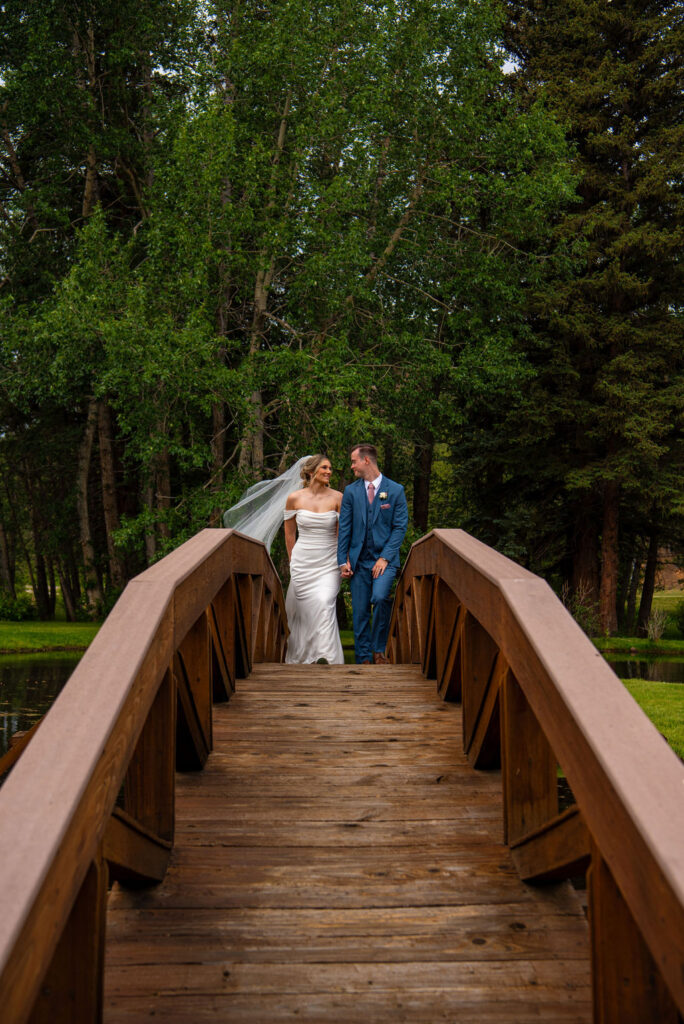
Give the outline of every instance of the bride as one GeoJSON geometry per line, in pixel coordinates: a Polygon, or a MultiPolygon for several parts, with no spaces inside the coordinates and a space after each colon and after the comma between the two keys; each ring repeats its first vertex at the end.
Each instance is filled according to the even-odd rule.
{"type": "Polygon", "coordinates": [[[336,618],[336,597],[341,583],[336,551],[339,511],[343,494],[329,487],[332,468],[328,458],[320,454],[302,458],[275,480],[261,481],[248,489],[239,501],[224,514],[224,525],[263,542],[269,551],[280,524],[285,520],[285,540],[292,576],[286,599],[286,610],[290,632],[285,660],[289,663],[311,663],[321,660],[342,665],[344,659],[336,618]],[[298,482],[303,485],[297,490],[291,490],[298,482]]]}
{"type": "Polygon", "coordinates": [[[284,515],[285,542],[290,563],[291,580],[286,599],[286,610],[290,632],[285,660],[289,663],[309,663],[324,659],[330,664],[342,664],[344,659],[336,617],[336,599],[340,584],[340,574],[337,562],[337,532],[342,493],[330,488],[331,462],[321,454],[310,457],[301,468],[301,476],[304,486],[288,495],[284,515]]]}

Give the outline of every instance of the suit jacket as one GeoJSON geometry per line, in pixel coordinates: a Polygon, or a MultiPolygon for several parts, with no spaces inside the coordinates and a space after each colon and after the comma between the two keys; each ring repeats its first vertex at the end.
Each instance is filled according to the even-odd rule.
{"type": "Polygon", "coordinates": [[[368,503],[364,480],[359,478],[347,487],[344,492],[340,511],[338,541],[338,564],[343,565],[349,559],[352,569],[356,568],[357,562],[366,538],[368,516],[371,515],[371,555],[375,561],[381,557],[399,569],[400,563],[400,549],[408,524],[408,509],[403,487],[383,475],[372,505],[368,503]],[[380,494],[386,494],[387,498],[381,498],[380,494]]]}

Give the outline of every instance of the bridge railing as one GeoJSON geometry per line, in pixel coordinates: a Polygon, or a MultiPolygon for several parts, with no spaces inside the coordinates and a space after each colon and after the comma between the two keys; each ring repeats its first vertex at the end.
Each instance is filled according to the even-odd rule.
{"type": "Polygon", "coordinates": [[[420,663],[425,676],[435,679],[441,697],[462,702],[463,745],[473,768],[501,767],[504,810],[504,834],[521,877],[531,883],[572,877],[587,869],[594,1009],[594,1021],[603,1024],[678,1024],[684,1011],[684,767],[544,581],[460,530],[435,530],[413,546],[397,587],[389,640],[391,661],[420,663]],[[557,780],[560,765],[577,803],[559,814],[557,780]]]}
{"type": "Polygon", "coordinates": [[[0,1016],[6,1024],[44,1021],[53,1024],[84,1024],[101,1018],[106,899],[109,880],[116,879],[135,886],[162,879],[174,841],[174,770],[202,768],[212,747],[212,702],[230,699],[237,678],[247,676],[254,662],[282,660],[287,633],[281,585],[264,546],[230,530],[205,530],[131,582],[0,789],[0,1016]]]}

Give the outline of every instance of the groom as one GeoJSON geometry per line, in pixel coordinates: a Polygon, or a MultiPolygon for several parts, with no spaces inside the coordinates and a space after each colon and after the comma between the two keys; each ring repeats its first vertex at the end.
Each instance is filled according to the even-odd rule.
{"type": "Polygon", "coordinates": [[[399,552],[408,524],[408,510],[403,487],[383,476],[377,465],[377,450],[372,444],[362,443],[351,450],[351,468],[357,479],[345,489],[340,509],[338,543],[338,562],[343,578],[350,578],[356,662],[382,664],[388,661],[385,654],[391,610],[390,590],[400,564],[399,552]],[[373,610],[371,627],[371,606],[373,610]]]}

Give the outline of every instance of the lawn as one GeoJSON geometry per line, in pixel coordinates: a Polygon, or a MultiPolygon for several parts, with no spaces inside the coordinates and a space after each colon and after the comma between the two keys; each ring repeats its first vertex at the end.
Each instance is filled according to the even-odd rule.
{"type": "Polygon", "coordinates": [[[99,629],[101,623],[70,623],[58,621],[56,622],[0,622],[0,653],[16,653],[52,650],[85,650],[99,629]]]}
{"type": "Polygon", "coordinates": [[[663,608],[667,613],[672,613],[680,602],[684,601],[684,589],[673,589],[671,590],[655,590],[653,597],[653,608],[663,608]]]}
{"type": "Polygon", "coordinates": [[[637,679],[638,680],[623,680],[625,686],[655,726],[665,737],[678,756],[684,759],[684,685],[673,683],[661,683],[637,679]]]}
{"type": "Polygon", "coordinates": [[[642,655],[679,655],[684,658],[684,640],[661,640],[657,642],[644,638],[611,636],[613,637],[596,637],[591,639],[600,652],[622,653],[627,657],[630,653],[642,655]]]}

